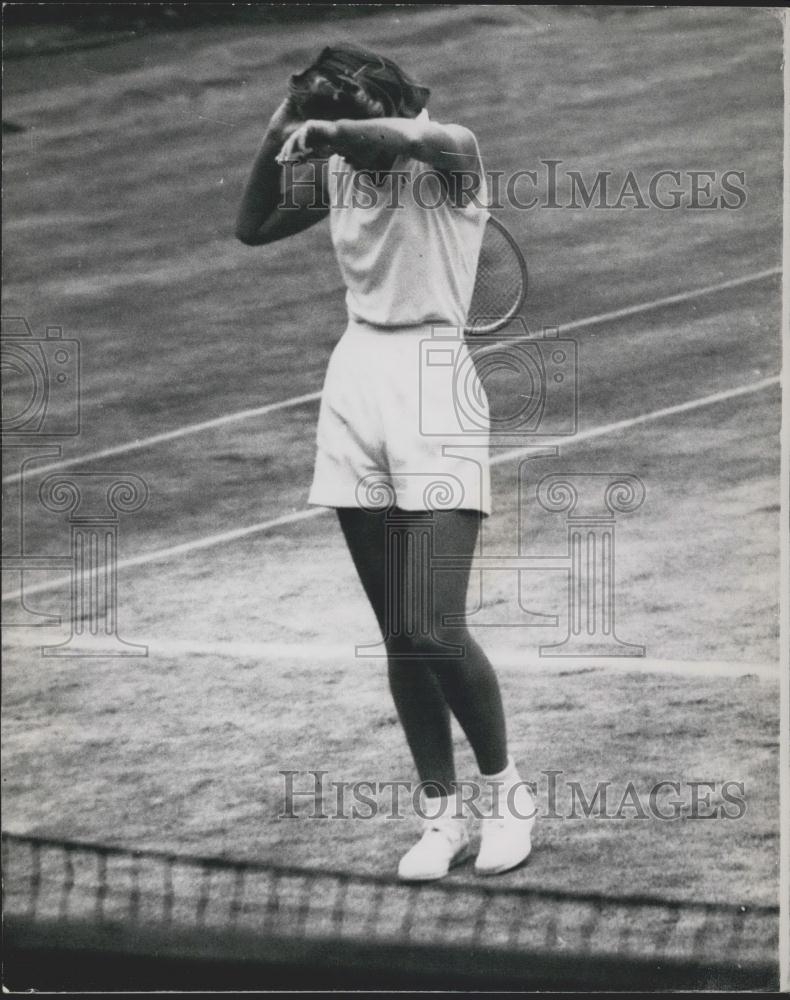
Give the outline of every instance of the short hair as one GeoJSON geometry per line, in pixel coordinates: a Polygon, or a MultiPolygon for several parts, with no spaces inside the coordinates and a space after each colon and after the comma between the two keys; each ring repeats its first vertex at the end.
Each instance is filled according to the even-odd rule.
{"type": "Polygon", "coordinates": [[[326,118],[414,117],[426,106],[430,93],[429,89],[416,83],[393,61],[376,53],[348,43],[340,43],[323,49],[316,60],[304,72],[291,76],[289,90],[303,117],[326,118]]]}

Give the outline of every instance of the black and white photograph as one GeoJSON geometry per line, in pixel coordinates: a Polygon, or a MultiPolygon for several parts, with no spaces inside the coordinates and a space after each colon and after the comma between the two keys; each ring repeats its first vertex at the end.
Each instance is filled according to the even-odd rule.
{"type": "Polygon", "coordinates": [[[790,162],[785,140],[789,20],[783,8],[751,5],[110,3],[8,3],[3,6],[2,562],[2,768],[3,988],[7,993],[252,992],[769,992],[790,990],[790,458],[782,373],[790,310],[783,296],[790,162]]]}

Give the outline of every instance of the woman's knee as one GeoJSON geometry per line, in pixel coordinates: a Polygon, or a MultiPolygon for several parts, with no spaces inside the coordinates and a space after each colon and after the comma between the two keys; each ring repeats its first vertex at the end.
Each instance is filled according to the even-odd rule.
{"type": "Polygon", "coordinates": [[[390,660],[416,660],[435,661],[460,659],[465,656],[473,641],[465,628],[455,628],[444,630],[436,630],[432,633],[405,636],[389,637],[385,643],[390,660]]]}

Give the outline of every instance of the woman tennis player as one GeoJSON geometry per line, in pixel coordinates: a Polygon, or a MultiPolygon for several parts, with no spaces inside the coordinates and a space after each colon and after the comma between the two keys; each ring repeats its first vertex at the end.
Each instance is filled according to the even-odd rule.
{"type": "MultiPolygon", "coordinates": [[[[247,245],[263,245],[300,232],[329,215],[332,240],[346,288],[348,324],[331,357],[325,381],[317,431],[317,457],[309,503],[335,508],[353,561],[385,639],[391,692],[425,793],[422,838],[400,859],[399,876],[407,880],[439,879],[471,852],[466,815],[457,805],[450,714],[455,715],[471,745],[484,782],[496,790],[496,807],[483,816],[476,872],[492,875],[518,866],[530,853],[535,804],[508,753],[504,712],[497,678],[489,660],[463,624],[468,580],[481,518],[491,513],[487,446],[454,453],[447,440],[459,441],[452,363],[434,366],[427,381],[421,379],[421,345],[437,326],[463,330],[473,290],[477,262],[487,218],[485,178],[476,139],[465,126],[432,122],[425,108],[429,91],[413,82],[393,61],[346,44],[324,49],[312,67],[290,79],[289,94],[273,116],[254,162],[237,219],[237,237],[247,245]],[[431,558],[452,557],[452,569],[432,573],[431,558]],[[448,437],[422,432],[425,426],[448,428],[448,437]],[[430,523],[432,550],[421,542],[430,523]]],[[[467,349],[459,336],[454,358],[467,349]]],[[[478,403],[486,398],[477,383],[478,403]]]]}

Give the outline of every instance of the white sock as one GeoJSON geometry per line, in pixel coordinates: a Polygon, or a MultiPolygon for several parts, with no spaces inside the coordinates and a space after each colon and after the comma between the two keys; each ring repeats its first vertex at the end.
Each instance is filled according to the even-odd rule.
{"type": "Polygon", "coordinates": [[[501,771],[492,775],[481,775],[481,782],[484,792],[488,792],[491,798],[490,815],[494,818],[501,818],[510,814],[513,807],[510,801],[512,790],[521,786],[523,782],[512,756],[509,756],[507,766],[501,771]]]}
{"type": "Polygon", "coordinates": [[[466,819],[459,811],[457,796],[446,796],[430,797],[424,796],[421,805],[421,814],[424,821],[431,823],[438,823],[442,825],[451,825],[455,822],[462,822],[466,819]]]}
{"type": "Polygon", "coordinates": [[[505,768],[501,771],[492,775],[487,775],[481,774],[482,779],[487,782],[501,782],[507,785],[511,785],[521,780],[520,776],[512,756],[508,756],[508,762],[505,768]]]}

